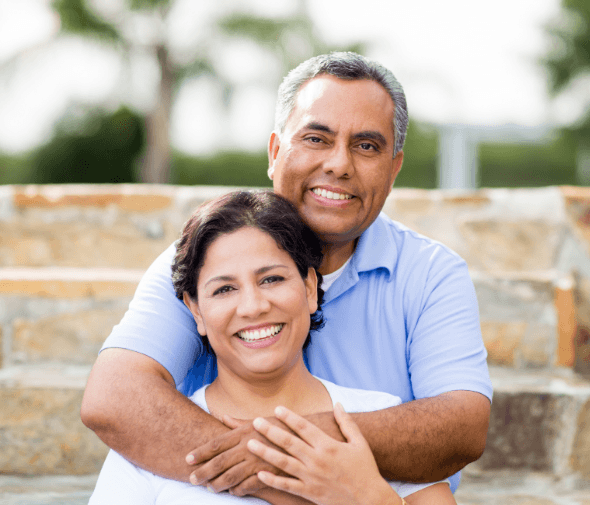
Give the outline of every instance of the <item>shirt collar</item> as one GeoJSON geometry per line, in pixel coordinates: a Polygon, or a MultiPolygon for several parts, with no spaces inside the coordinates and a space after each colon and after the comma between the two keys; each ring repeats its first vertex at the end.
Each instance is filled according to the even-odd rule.
{"type": "Polygon", "coordinates": [[[390,228],[387,224],[387,217],[381,213],[365,232],[360,236],[351,260],[348,266],[341,275],[327,291],[325,295],[324,304],[336,298],[358,282],[360,272],[372,271],[384,267],[388,272],[390,280],[397,258],[397,249],[390,228]]]}
{"type": "Polygon", "coordinates": [[[375,270],[379,268],[384,268],[388,270],[390,277],[397,260],[397,248],[391,232],[391,228],[386,223],[386,217],[382,212],[364,233],[359,238],[352,260],[353,265],[357,272],[361,272],[375,270]]]}

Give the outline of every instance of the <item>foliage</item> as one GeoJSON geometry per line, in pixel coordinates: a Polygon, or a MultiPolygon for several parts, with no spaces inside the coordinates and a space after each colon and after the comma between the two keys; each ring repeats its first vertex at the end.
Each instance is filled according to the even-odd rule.
{"type": "Polygon", "coordinates": [[[33,157],[33,178],[36,183],[106,183],[133,182],[137,181],[136,170],[137,157],[142,152],[144,141],[143,118],[124,107],[112,114],[96,111],[71,124],[65,121],[59,126],[53,140],[38,150],[33,157]]]}
{"type": "MultiPolygon", "coordinates": [[[[582,78],[590,76],[590,0],[562,0],[563,15],[560,23],[555,23],[548,28],[548,32],[552,35],[554,43],[550,52],[542,61],[549,73],[549,84],[552,94],[558,94],[566,89],[569,85],[582,78]]],[[[586,108],[580,122],[574,127],[569,129],[569,134],[575,136],[587,145],[590,134],[590,108],[586,108]]],[[[590,97],[590,88],[586,85],[586,94],[584,98],[588,105],[590,97]]]]}
{"type": "Polygon", "coordinates": [[[576,174],[576,147],[570,135],[561,135],[556,140],[543,144],[483,144],[479,145],[480,179],[480,187],[535,187],[555,185],[577,185],[576,174]]]}

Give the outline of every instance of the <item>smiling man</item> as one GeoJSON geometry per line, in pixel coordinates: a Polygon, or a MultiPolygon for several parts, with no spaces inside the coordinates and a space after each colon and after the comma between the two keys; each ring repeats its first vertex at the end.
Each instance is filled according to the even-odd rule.
{"type": "MultiPolygon", "coordinates": [[[[407,113],[404,92],[389,69],[353,53],[332,53],[307,60],[287,75],[279,90],[275,129],[269,140],[269,173],[276,191],[294,203],[303,219],[323,239],[325,256],[320,271],[324,276],[326,324],[306,350],[306,361],[313,374],[344,386],[386,392],[402,397],[403,406],[353,416],[370,445],[383,475],[394,480],[429,482],[447,478],[481,455],[485,446],[492,392],[479,325],[477,301],[465,262],[447,248],[379,214],[402,165],[407,113]]],[[[231,430],[198,408],[186,396],[216,377],[215,358],[202,344],[191,314],[175,296],[170,277],[173,245],[149,268],[124,318],[108,338],[91,372],[83,402],[82,419],[105,443],[141,467],[167,477],[209,485],[217,491],[232,488],[237,495],[260,488],[255,472],[270,468],[246,449],[249,438],[263,439],[248,421],[231,430]]],[[[335,438],[340,436],[331,412],[313,416],[310,420],[335,438]]],[[[452,488],[457,486],[458,475],[451,477],[452,488]]]]}

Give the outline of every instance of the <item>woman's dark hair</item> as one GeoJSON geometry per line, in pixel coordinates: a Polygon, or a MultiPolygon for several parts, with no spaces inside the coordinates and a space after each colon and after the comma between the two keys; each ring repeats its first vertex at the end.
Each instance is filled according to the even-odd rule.
{"type": "MultiPolygon", "coordinates": [[[[320,240],[315,234],[300,218],[295,207],[286,199],[270,191],[236,191],[217,198],[197,208],[184,226],[180,238],[176,244],[176,253],[172,267],[172,281],[177,297],[182,300],[185,291],[193,300],[197,300],[197,282],[205,257],[206,251],[213,241],[222,235],[231,233],[245,227],[256,228],[270,235],[275,241],[278,247],[288,253],[293,260],[302,278],[306,280],[310,266],[315,269],[318,277],[318,309],[310,318],[310,332],[321,328],[324,323],[320,308],[323,300],[322,277],[318,270],[323,257],[320,240]]],[[[208,340],[203,337],[203,343],[211,350],[208,340]]],[[[303,348],[309,344],[310,338],[309,333],[303,348]]]]}

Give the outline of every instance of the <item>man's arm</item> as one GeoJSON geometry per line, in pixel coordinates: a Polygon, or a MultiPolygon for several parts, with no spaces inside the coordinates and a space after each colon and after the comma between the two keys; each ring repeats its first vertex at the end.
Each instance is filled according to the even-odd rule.
{"type": "MultiPolygon", "coordinates": [[[[491,401],[481,394],[467,391],[453,391],[435,397],[416,400],[397,406],[373,412],[351,414],[372,450],[382,475],[389,480],[416,482],[433,482],[447,478],[480,457],[485,447],[491,401]]],[[[241,440],[232,433],[211,442],[192,452],[199,467],[193,473],[200,484],[210,483],[217,492],[231,488],[236,495],[250,494],[262,485],[258,480],[247,477],[262,469],[255,466],[234,467],[231,462],[240,459],[239,452],[247,453],[247,441],[255,430],[243,425],[239,430],[243,436],[241,440]]],[[[345,441],[333,415],[330,411],[305,417],[337,441],[345,441]]]]}
{"type": "Polygon", "coordinates": [[[81,416],[85,425],[94,431],[104,443],[139,466],[154,473],[177,480],[187,482],[193,468],[186,463],[185,456],[191,449],[229,431],[224,425],[198,407],[189,399],[177,391],[172,378],[165,368],[151,358],[137,352],[116,348],[107,348],[100,353],[90,375],[82,403],[81,416]]]}
{"type": "MultiPolygon", "coordinates": [[[[373,412],[351,414],[369,444],[382,474],[386,479],[413,482],[432,482],[445,479],[480,457],[485,447],[490,411],[490,401],[482,394],[466,391],[452,391],[435,397],[416,400],[394,407],[373,412]]],[[[338,440],[340,435],[332,414],[325,413],[307,418],[338,440]]]]}

